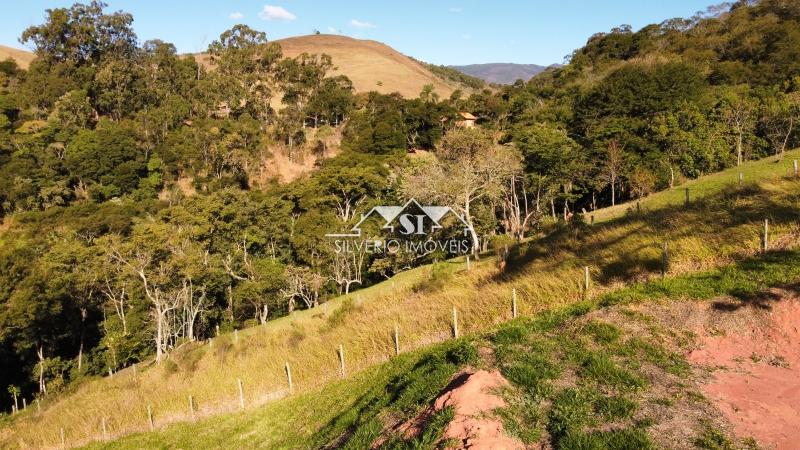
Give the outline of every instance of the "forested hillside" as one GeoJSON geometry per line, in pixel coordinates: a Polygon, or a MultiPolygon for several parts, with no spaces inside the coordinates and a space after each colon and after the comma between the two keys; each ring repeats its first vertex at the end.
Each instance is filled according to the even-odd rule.
{"type": "Polygon", "coordinates": [[[37,57],[25,71],[9,60],[0,63],[0,362],[1,406],[9,411],[17,397],[53,395],[85,377],[112,373],[137,361],[161,360],[182,343],[269,321],[299,309],[315,308],[332,296],[378,282],[408,268],[453,256],[445,253],[343,256],[334,252],[324,234],[350,228],[372,205],[403,204],[408,197],[453,208],[465,217],[480,239],[473,250],[496,249],[502,259],[515,241],[537,234],[545,221],[581,221],[579,212],[638,198],[750,159],[782,155],[799,142],[796,123],[800,116],[800,3],[786,0],[739,3],[687,19],[671,19],[634,32],[627,24],[594,36],[562,67],[498,91],[454,92],[445,98],[429,85],[413,100],[396,94],[354,93],[351,80],[335,73],[329,56],[303,54],[287,59],[266,34],[243,25],[234,26],[209,45],[210,70],[163,41],[138,42],[129,13],[106,11],[101,2],[49,10],[43,23],[25,30],[20,40],[35,47],[37,57]],[[316,169],[287,184],[264,174],[275,157],[315,162],[316,169]],[[478,117],[476,129],[457,127],[457,112],[469,112],[478,117]]]}

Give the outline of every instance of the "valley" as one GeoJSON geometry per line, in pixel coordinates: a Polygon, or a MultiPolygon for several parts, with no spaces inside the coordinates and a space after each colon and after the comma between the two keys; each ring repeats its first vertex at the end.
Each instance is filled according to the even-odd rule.
{"type": "Polygon", "coordinates": [[[144,1],[118,6],[97,1],[52,7],[19,2],[1,17],[0,77],[0,449],[278,448],[326,449],[793,449],[798,438],[800,298],[800,5],[788,0],[759,0],[707,7],[696,0],[661,5],[608,3],[598,15],[589,1],[566,5],[503,4],[479,9],[473,5],[317,3],[302,0],[260,7],[201,2],[189,9],[144,1]],[[562,64],[454,64],[475,61],[551,62],[566,54],[562,64]]]}

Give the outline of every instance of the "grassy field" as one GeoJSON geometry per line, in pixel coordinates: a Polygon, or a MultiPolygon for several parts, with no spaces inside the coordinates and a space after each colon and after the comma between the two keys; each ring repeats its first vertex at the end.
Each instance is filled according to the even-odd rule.
{"type": "MultiPolygon", "coordinates": [[[[0,447],[58,447],[62,428],[69,446],[102,439],[101,422],[105,418],[110,437],[148,430],[147,407],[151,406],[157,428],[189,420],[188,397],[193,396],[197,406],[196,418],[237,430],[226,436],[245,446],[293,447],[290,436],[309,436],[330,422],[338,404],[344,412],[359,398],[356,382],[365,387],[385,385],[386,379],[414,364],[414,355],[395,358],[391,331],[397,326],[403,353],[450,338],[452,307],[457,307],[461,334],[478,334],[492,329],[511,318],[511,289],[517,289],[519,313],[525,316],[586,301],[603,299],[635,283],[646,283],[660,278],[663,242],[669,242],[669,280],[699,272],[709,272],[758,256],[763,218],[771,219],[771,249],[796,249],[800,228],[800,180],[785,176],[787,163],[749,162],[742,170],[750,174],[749,182],[739,187],[727,172],[705,178],[692,185],[697,194],[689,207],[670,208],[675,191],[655,195],[643,202],[641,211],[597,211],[603,223],[558,228],[514,251],[506,273],[498,274],[495,259],[487,254],[467,272],[461,260],[414,269],[346,298],[337,298],[314,310],[301,311],[263,326],[216,338],[213,342],[184,345],[161,365],[122,370],[113,377],[91,381],[42,403],[41,413],[31,408],[11,419],[4,417],[0,435],[0,447]],[[348,380],[340,382],[336,350],[341,343],[345,350],[348,380]],[[288,396],[284,363],[289,362],[294,380],[294,395],[288,396]],[[592,280],[589,293],[581,289],[583,266],[589,267],[592,280]],[[252,426],[275,431],[276,440],[257,433],[249,441],[252,426]],[[243,382],[246,412],[239,414],[238,378],[243,382]]],[[[185,431],[183,440],[169,445],[181,447],[186,442],[215,444],[214,438],[188,424],[168,428],[185,431]]],[[[148,435],[136,435],[145,442],[148,435]]]]}
{"type": "MultiPolygon", "coordinates": [[[[462,366],[500,370],[512,385],[503,392],[508,406],[499,411],[508,432],[526,444],[537,444],[545,435],[557,448],[657,448],[692,440],[698,448],[734,448],[733,440],[719,423],[723,421],[689,379],[692,371],[682,355],[691,341],[689,336],[629,306],[653,299],[663,301],[704,300],[727,294],[746,301],[771,286],[800,281],[800,252],[790,251],[756,257],[710,271],[641,283],[577,304],[507,322],[488,334],[479,334],[402,355],[343,381],[335,381],[317,391],[279,400],[252,411],[220,415],[193,422],[173,425],[154,433],[138,433],[113,442],[91,444],[90,449],[189,448],[320,448],[335,441],[344,448],[366,449],[382,434],[385,424],[406,421],[428,405],[462,366]],[[684,413],[679,428],[666,422],[682,414],[666,414],[665,408],[684,413]],[[492,348],[493,361],[478,357],[477,347],[492,348]],[[663,425],[672,426],[668,434],[648,432],[663,425]],[[597,311],[600,306],[614,304],[616,309],[597,311]]],[[[390,435],[386,448],[426,448],[441,435],[441,424],[434,419],[424,435],[408,443],[390,435]]]]}
{"type": "Polygon", "coordinates": [[[321,447],[348,430],[359,428],[349,447],[356,449],[366,448],[376,432],[380,432],[379,415],[388,413],[404,415],[414,412],[418,405],[425,404],[434,398],[460,366],[474,362],[474,351],[468,342],[461,340],[438,344],[425,350],[406,353],[388,362],[366,370],[347,380],[340,380],[328,384],[318,391],[281,399],[251,411],[221,415],[193,422],[177,424],[155,433],[139,433],[111,443],[95,443],[88,448],[291,448],[321,447]],[[359,446],[356,442],[367,442],[367,446],[359,446]]]}
{"type": "MultiPolygon", "coordinates": [[[[669,190],[644,198],[641,202],[641,206],[647,208],[663,208],[671,205],[678,206],[684,205],[687,187],[689,190],[690,200],[716,194],[728,187],[739,182],[739,176],[741,172],[744,183],[756,182],[766,177],[777,175],[793,175],[793,160],[800,159],[800,150],[787,152],[782,161],[778,161],[775,157],[766,158],[744,164],[740,167],[734,167],[721,172],[697,178],[686,182],[669,190]]],[[[601,209],[594,213],[596,222],[607,221],[636,208],[636,202],[620,203],[616,206],[601,209]]]]}

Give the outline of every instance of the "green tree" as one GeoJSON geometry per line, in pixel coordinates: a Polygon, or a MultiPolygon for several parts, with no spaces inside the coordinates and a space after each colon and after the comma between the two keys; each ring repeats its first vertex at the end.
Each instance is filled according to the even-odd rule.
{"type": "Polygon", "coordinates": [[[87,91],[82,89],[68,92],[61,97],[56,103],[50,115],[49,120],[57,123],[59,127],[73,132],[81,129],[86,130],[93,121],[93,109],[87,91]]]}
{"type": "Polygon", "coordinates": [[[499,200],[508,180],[521,169],[521,157],[515,148],[494,144],[491,134],[477,129],[456,129],[445,135],[436,153],[436,158],[411,168],[405,175],[403,180],[402,191],[407,198],[414,198],[420,201],[453,208],[464,220],[468,226],[472,241],[472,251],[476,256],[481,246],[476,229],[475,215],[481,203],[499,200]]]}
{"type": "Polygon", "coordinates": [[[265,122],[269,120],[272,113],[270,101],[275,91],[276,83],[274,73],[282,55],[280,46],[275,43],[268,43],[266,34],[252,29],[245,25],[239,24],[221,34],[219,38],[210,44],[208,50],[212,64],[217,68],[210,75],[212,93],[211,98],[214,103],[208,106],[217,108],[220,102],[235,111],[252,110],[254,116],[265,122]]]}
{"type": "Polygon", "coordinates": [[[99,199],[105,199],[131,192],[138,186],[139,179],[146,174],[146,166],[142,156],[137,150],[135,135],[127,126],[108,122],[99,124],[96,130],[81,130],[67,147],[64,158],[65,164],[72,174],[77,178],[79,187],[85,186],[99,199]]]}
{"type": "Polygon", "coordinates": [[[21,43],[32,43],[36,48],[36,54],[41,60],[49,65],[68,63],[76,67],[97,63],[105,56],[123,57],[133,55],[136,47],[136,36],[131,27],[133,20],[132,14],[121,12],[104,14],[105,2],[93,1],[88,4],[75,3],[72,7],[48,9],[46,22],[41,25],[31,26],[24,31],[20,39],[21,43]]]}
{"type": "Polygon", "coordinates": [[[522,154],[526,173],[535,174],[537,181],[537,210],[540,197],[550,198],[551,202],[551,209],[555,216],[555,210],[554,201],[559,197],[563,200],[564,216],[568,213],[568,204],[576,199],[575,188],[586,172],[586,164],[585,155],[577,144],[567,134],[565,130],[546,124],[541,123],[517,130],[515,136],[515,144],[522,154]]]}

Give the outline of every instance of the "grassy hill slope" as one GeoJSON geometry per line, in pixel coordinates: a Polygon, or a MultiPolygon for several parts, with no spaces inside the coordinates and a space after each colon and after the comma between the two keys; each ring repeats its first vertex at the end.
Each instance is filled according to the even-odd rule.
{"type": "MultiPolygon", "coordinates": [[[[779,161],[774,157],[770,157],[744,164],[740,167],[733,167],[723,171],[703,176],[686,182],[675,187],[644,198],[639,202],[641,207],[648,209],[664,208],[670,206],[679,206],[685,203],[687,188],[690,200],[718,194],[728,187],[739,183],[740,173],[742,178],[742,183],[746,184],[774,176],[786,175],[790,177],[793,173],[793,161],[800,157],[798,150],[787,154],[784,161],[779,161]]],[[[601,209],[593,213],[596,221],[600,222],[616,218],[635,208],[637,202],[633,201],[601,209]]]]}
{"type": "MultiPolygon", "coordinates": [[[[800,151],[794,151],[782,162],[750,162],[742,169],[751,174],[740,187],[727,173],[708,176],[693,185],[698,194],[689,206],[663,208],[675,192],[657,193],[628,214],[620,207],[611,212],[598,211],[604,223],[557,228],[541,239],[532,241],[515,251],[505,273],[499,274],[493,257],[485,256],[467,272],[462,261],[450,261],[405,272],[386,282],[331,301],[316,309],[301,311],[263,326],[217,337],[210,343],[191,343],[175,351],[170,360],[156,367],[145,364],[79,386],[70,392],[42,403],[41,413],[31,408],[0,427],[0,447],[55,446],[60,442],[60,429],[64,429],[71,446],[100,438],[103,417],[110,436],[148,430],[147,407],[151,406],[158,427],[190,419],[186,401],[191,394],[197,403],[196,418],[239,410],[237,378],[243,381],[246,409],[254,412],[207,419],[231,427],[227,437],[245,446],[298,446],[281,441],[288,436],[310,437],[330,420],[337,404],[345,414],[349,403],[361,397],[357,383],[364,381],[366,387],[379,390],[394,367],[404,374],[408,366],[373,367],[390,359],[393,364],[413,364],[413,355],[394,359],[393,328],[398,327],[402,352],[450,339],[452,308],[457,308],[460,333],[482,333],[511,318],[511,289],[517,290],[519,314],[526,316],[608,296],[632,284],[660,279],[663,241],[670,245],[668,277],[678,279],[758,256],[763,218],[771,219],[771,249],[796,249],[800,230],[800,180],[786,175],[792,159],[800,157],[800,151]],[[340,376],[336,350],[340,344],[344,347],[348,375],[356,378],[323,387],[340,376]],[[288,395],[284,363],[290,363],[294,384],[294,396],[273,402],[288,395]],[[588,293],[581,289],[583,266],[589,267],[592,283],[588,293]],[[283,418],[288,423],[269,428],[274,419],[258,422],[266,416],[283,418]],[[247,424],[267,427],[252,437],[247,424]],[[709,186],[720,184],[728,186],[715,192],[709,186]]],[[[195,435],[191,425],[179,425],[183,438],[191,440],[209,434],[195,435]]],[[[427,392],[439,389],[428,385],[427,392]]]]}
{"type": "Polygon", "coordinates": [[[10,58],[16,61],[18,66],[26,70],[35,57],[33,53],[26,50],[23,50],[0,45],[0,61],[10,58]]]}
{"type": "MultiPolygon", "coordinates": [[[[422,64],[377,41],[356,39],[345,36],[321,34],[292,37],[274,41],[280,44],[284,57],[295,57],[303,53],[316,54],[324,53],[331,56],[334,66],[333,75],[346,75],[353,83],[356,92],[377,91],[384,94],[399,92],[403,97],[416,98],[426,84],[432,84],[440,97],[448,97],[455,89],[463,87],[437,76],[422,64]]],[[[208,67],[208,56],[200,53],[197,59],[208,67]]]]}
{"type": "Polygon", "coordinates": [[[188,448],[326,448],[333,443],[342,448],[363,449],[382,439],[386,449],[439,448],[432,444],[441,438],[448,411],[442,410],[426,423],[424,431],[412,439],[401,440],[397,425],[420,417],[440,394],[453,388],[452,378],[457,372],[500,371],[511,383],[500,392],[506,405],[493,413],[501,417],[507,434],[527,445],[552,444],[557,448],[627,449],[674,448],[757,448],[749,438],[734,438],[731,425],[701,392],[705,369],[692,367],[684,355],[697,344],[685,323],[687,316],[695,322],[714,321],[713,329],[734,333],[742,324],[741,318],[765,308],[738,308],[761,295],[766,287],[800,280],[800,251],[789,251],[753,258],[711,271],[646,282],[567,307],[514,319],[487,333],[449,341],[400,356],[345,380],[331,383],[319,390],[278,400],[260,408],[170,426],[156,432],[135,434],[116,441],[89,445],[91,449],[188,448]],[[704,307],[709,299],[721,296],[735,296],[723,313],[704,307]],[[721,315],[729,315],[727,324],[719,320],[721,315]]]}

